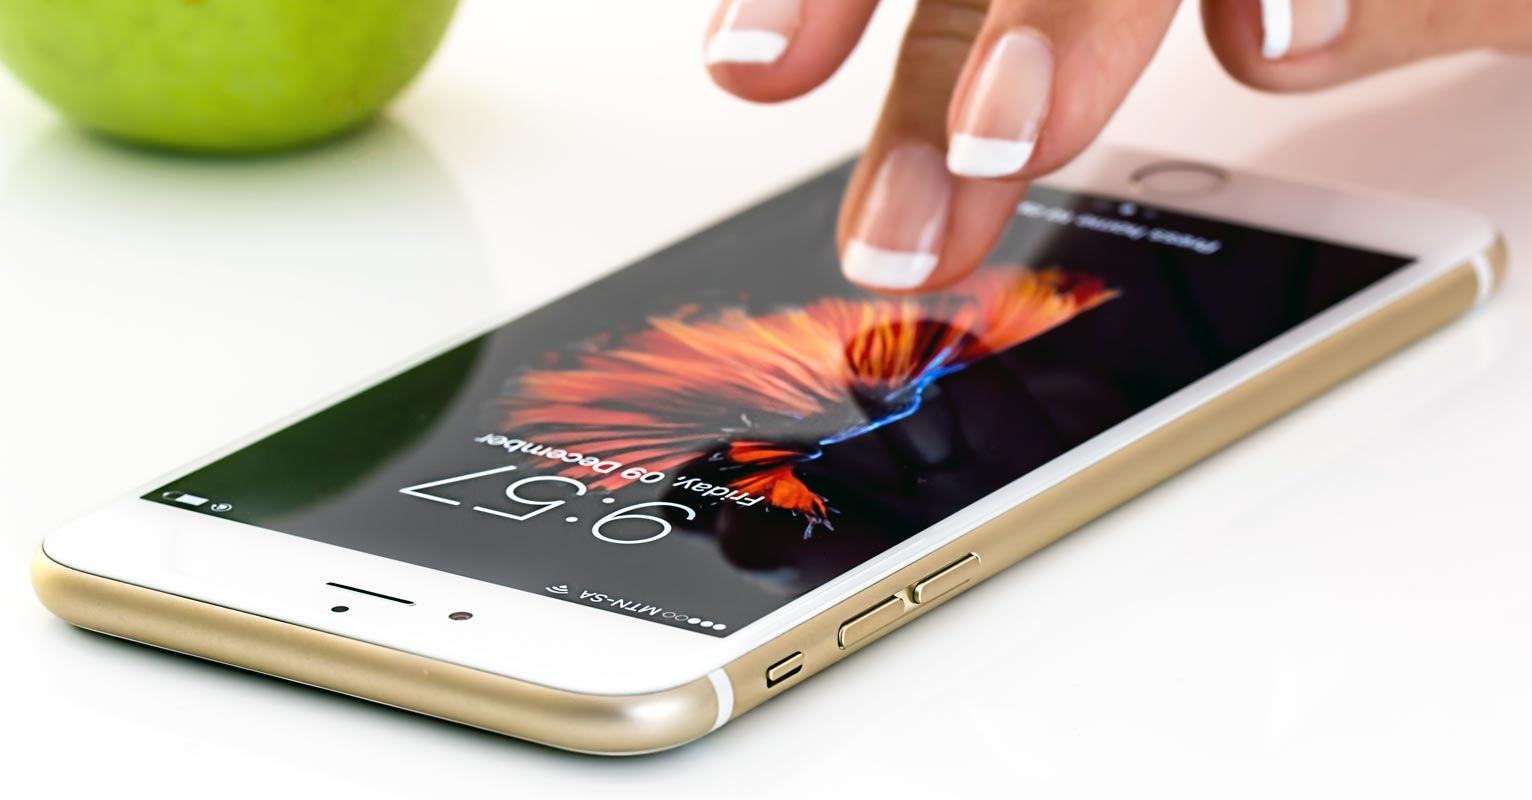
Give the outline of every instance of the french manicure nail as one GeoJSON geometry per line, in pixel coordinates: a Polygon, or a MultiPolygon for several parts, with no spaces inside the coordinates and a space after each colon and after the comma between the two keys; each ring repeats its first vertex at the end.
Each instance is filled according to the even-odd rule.
{"type": "Polygon", "coordinates": [[[1261,0],[1261,18],[1263,29],[1262,56],[1270,61],[1318,50],[1336,40],[1344,30],[1349,20],[1349,0],[1261,0]]]}
{"type": "Polygon", "coordinates": [[[961,101],[949,143],[947,162],[951,173],[968,177],[989,178],[1013,174],[1025,166],[1032,156],[1042,124],[1048,110],[1052,91],[1054,63],[1051,47],[1043,34],[1029,28],[1020,28],[1005,33],[994,42],[961,101]]]}
{"type": "Polygon", "coordinates": [[[862,206],[853,234],[842,255],[843,270],[848,278],[865,286],[888,289],[912,289],[924,284],[935,268],[946,229],[953,184],[939,153],[929,145],[912,143],[899,146],[884,157],[862,206]]]}
{"type": "Polygon", "coordinates": [[[720,25],[709,41],[706,50],[706,63],[711,64],[729,63],[740,64],[767,64],[776,62],[786,50],[799,25],[802,0],[730,0],[720,25]]]}

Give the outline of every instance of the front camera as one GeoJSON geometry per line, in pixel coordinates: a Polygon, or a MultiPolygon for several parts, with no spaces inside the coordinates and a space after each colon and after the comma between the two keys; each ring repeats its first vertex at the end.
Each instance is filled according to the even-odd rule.
{"type": "Polygon", "coordinates": [[[457,611],[448,615],[450,620],[459,621],[465,621],[473,618],[473,614],[465,611],[457,611]]]}

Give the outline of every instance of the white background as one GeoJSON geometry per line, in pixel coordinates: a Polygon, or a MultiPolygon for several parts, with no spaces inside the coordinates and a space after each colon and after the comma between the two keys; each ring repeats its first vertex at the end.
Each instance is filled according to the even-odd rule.
{"type": "MultiPolygon", "coordinates": [[[[169,159],[102,145],[71,130],[8,78],[0,77],[0,554],[5,659],[0,659],[0,760],[15,796],[270,796],[773,797],[844,790],[884,796],[987,788],[1016,796],[1526,796],[1532,792],[1532,529],[1526,509],[1532,392],[1532,285],[1515,277],[1499,301],[697,744],[664,755],[619,761],[579,757],[72,630],[33,601],[24,575],[34,542],[52,527],[492,312],[534,304],[783,188],[852,150],[870,127],[908,3],[890,1],[847,69],[813,97],[778,108],[751,107],[715,91],[699,66],[706,2],[513,3],[467,2],[439,58],[376,132],[305,156],[238,162],[169,159]]],[[[1532,248],[1532,63],[1491,56],[1462,56],[1302,100],[1260,96],[1218,72],[1190,10],[1107,135],[1118,142],[1280,172],[1350,181],[1472,205],[1499,221],[1517,253],[1532,248]]]]}

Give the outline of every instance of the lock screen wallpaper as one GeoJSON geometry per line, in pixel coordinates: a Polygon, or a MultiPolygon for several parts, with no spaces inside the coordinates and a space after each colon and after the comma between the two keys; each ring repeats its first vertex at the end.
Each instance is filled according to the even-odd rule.
{"type": "Polygon", "coordinates": [[[1116,198],[1085,197],[1034,186],[987,266],[961,284],[922,297],[888,297],[856,290],[840,277],[834,239],[836,208],[849,168],[841,167],[148,493],[145,499],[713,636],[727,635],[999,489],[1405,265],[1409,259],[1169,212],[1116,198]]]}

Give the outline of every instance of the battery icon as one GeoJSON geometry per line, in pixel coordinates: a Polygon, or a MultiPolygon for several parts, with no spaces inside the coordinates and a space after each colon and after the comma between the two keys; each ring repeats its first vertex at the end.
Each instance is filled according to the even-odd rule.
{"type": "Polygon", "coordinates": [[[208,502],[208,498],[186,493],[174,491],[169,491],[162,494],[163,499],[191,506],[200,506],[208,502]]]}

